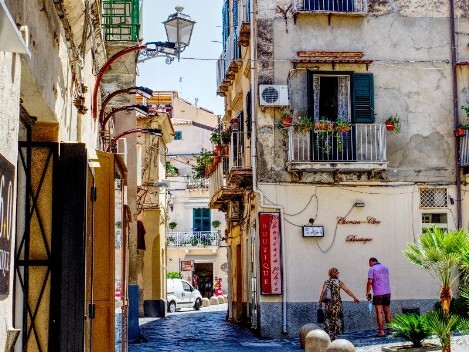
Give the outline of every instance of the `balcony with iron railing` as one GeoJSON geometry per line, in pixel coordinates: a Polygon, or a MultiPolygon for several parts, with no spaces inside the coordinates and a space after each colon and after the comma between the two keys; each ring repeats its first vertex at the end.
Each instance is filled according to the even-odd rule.
{"type": "Polygon", "coordinates": [[[168,232],[167,239],[167,247],[171,248],[174,247],[218,247],[221,241],[221,236],[219,231],[188,231],[184,232],[168,232]]]}
{"type": "Polygon", "coordinates": [[[239,34],[235,33],[230,35],[226,41],[225,46],[225,50],[217,61],[217,93],[223,96],[228,89],[228,87],[232,84],[236,74],[242,64],[241,53],[241,48],[238,42],[238,35],[239,34]]]}
{"type": "Polygon", "coordinates": [[[139,0],[102,0],[102,25],[104,32],[105,40],[108,42],[137,42],[140,38],[140,7],[139,0]]]}
{"type": "Polygon", "coordinates": [[[210,183],[209,179],[203,178],[205,179],[190,179],[187,184],[187,190],[208,190],[209,188],[210,183]]]}
{"type": "Polygon", "coordinates": [[[296,133],[293,126],[289,128],[288,165],[288,170],[301,170],[305,171],[312,170],[336,170],[340,169],[361,170],[386,169],[387,165],[386,154],[386,129],[384,124],[352,124],[350,130],[346,132],[334,130],[314,130],[308,133],[296,133]]]}
{"type": "Polygon", "coordinates": [[[296,13],[306,12],[315,13],[332,13],[353,14],[362,15],[368,13],[368,0],[294,0],[293,12],[296,13]]]}

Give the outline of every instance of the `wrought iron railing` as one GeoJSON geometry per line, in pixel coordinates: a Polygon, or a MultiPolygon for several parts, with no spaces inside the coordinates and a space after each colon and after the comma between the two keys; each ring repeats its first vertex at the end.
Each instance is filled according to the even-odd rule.
{"type": "Polygon", "coordinates": [[[465,136],[460,137],[460,158],[461,166],[469,166],[469,137],[466,132],[465,136]]]}
{"type": "Polygon", "coordinates": [[[290,162],[362,162],[367,163],[380,162],[378,163],[386,162],[386,130],[384,124],[353,124],[349,131],[344,132],[335,130],[316,130],[306,133],[296,133],[293,126],[289,128],[289,151],[288,156],[290,162]]]}
{"type": "Polygon", "coordinates": [[[188,184],[187,185],[187,189],[208,189],[210,184],[209,179],[205,179],[197,179],[189,180],[188,184]]]}
{"type": "Polygon", "coordinates": [[[167,236],[167,247],[179,247],[183,246],[188,247],[197,247],[218,246],[220,241],[220,231],[189,231],[187,232],[169,232],[167,236]]]}
{"type": "Polygon", "coordinates": [[[230,170],[234,169],[238,169],[245,168],[250,166],[249,160],[245,157],[250,157],[246,155],[245,145],[247,138],[247,133],[239,131],[240,132],[232,132],[231,137],[231,141],[229,153],[229,168],[230,170]]]}
{"type": "Polygon", "coordinates": [[[225,78],[226,74],[228,71],[233,60],[241,59],[241,49],[238,44],[238,40],[237,33],[234,33],[229,36],[226,42],[226,51],[221,54],[217,62],[217,87],[219,87],[225,78]]]}
{"type": "Polygon", "coordinates": [[[356,13],[366,13],[368,6],[368,0],[294,0],[294,11],[327,12],[356,13]]]}
{"type": "Polygon", "coordinates": [[[102,5],[103,9],[102,14],[102,24],[104,31],[106,41],[115,42],[129,41],[134,42],[138,41],[140,36],[140,15],[139,0],[102,0],[102,5]]]}

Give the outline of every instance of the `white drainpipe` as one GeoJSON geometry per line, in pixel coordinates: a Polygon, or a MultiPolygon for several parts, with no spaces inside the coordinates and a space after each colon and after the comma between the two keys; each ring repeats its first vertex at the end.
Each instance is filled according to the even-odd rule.
{"type": "Polygon", "coordinates": [[[250,35],[251,39],[250,44],[251,72],[251,129],[252,133],[251,140],[251,158],[253,181],[253,191],[259,195],[261,207],[266,208],[279,210],[281,221],[281,240],[282,262],[282,333],[287,334],[287,297],[286,252],[285,229],[285,225],[283,220],[284,216],[284,210],[282,205],[264,204],[264,195],[258,187],[257,174],[257,131],[256,127],[257,123],[257,117],[256,113],[257,109],[257,86],[256,65],[257,60],[256,56],[256,46],[257,44],[255,20],[254,0],[250,0],[250,6],[251,20],[250,35]]]}

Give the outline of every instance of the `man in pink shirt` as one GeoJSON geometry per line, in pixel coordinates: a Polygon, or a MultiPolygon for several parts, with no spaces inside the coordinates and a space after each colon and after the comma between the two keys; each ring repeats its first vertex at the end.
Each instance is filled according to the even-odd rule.
{"type": "MultiPolygon", "coordinates": [[[[387,325],[391,322],[390,304],[391,290],[389,280],[389,272],[387,267],[379,262],[376,258],[373,257],[369,259],[369,264],[370,268],[368,272],[368,279],[366,287],[366,295],[369,302],[371,299],[371,289],[373,292],[373,304],[375,307],[378,325],[379,329],[378,336],[386,336],[384,331],[383,312],[387,325]]],[[[391,329],[387,328],[387,333],[391,334],[391,329]]]]}

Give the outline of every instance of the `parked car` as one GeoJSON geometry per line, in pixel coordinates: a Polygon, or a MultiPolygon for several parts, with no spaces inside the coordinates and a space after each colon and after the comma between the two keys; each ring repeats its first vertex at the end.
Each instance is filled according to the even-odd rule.
{"type": "Polygon", "coordinates": [[[199,291],[191,286],[188,282],[182,279],[171,279],[167,278],[167,296],[168,312],[173,313],[178,309],[185,307],[192,307],[196,310],[200,309],[202,302],[202,297],[199,291]]]}

